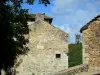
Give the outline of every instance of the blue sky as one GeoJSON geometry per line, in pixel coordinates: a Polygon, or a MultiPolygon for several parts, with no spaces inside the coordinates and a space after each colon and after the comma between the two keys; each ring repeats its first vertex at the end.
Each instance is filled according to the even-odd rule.
{"type": "Polygon", "coordinates": [[[43,5],[38,4],[38,0],[36,0],[34,4],[34,5],[23,4],[22,7],[25,8],[29,9],[29,13],[45,13],[49,16],[53,17],[53,22],[52,24],[57,27],[66,32],[69,34],[69,43],[74,43],[75,41],[75,34],[79,33],[81,27],[83,26],[92,19],[96,16],[100,14],[100,0],[50,0],[51,2],[51,4],[46,7],[43,5]]]}

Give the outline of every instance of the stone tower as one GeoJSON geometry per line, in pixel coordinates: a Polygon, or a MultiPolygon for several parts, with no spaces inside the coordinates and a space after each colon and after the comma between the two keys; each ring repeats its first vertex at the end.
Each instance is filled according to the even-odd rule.
{"type": "Polygon", "coordinates": [[[45,15],[43,20],[43,15],[42,18],[39,18],[39,16],[42,16],[40,15],[39,14],[38,18],[33,24],[32,22],[30,26],[29,24],[30,31],[31,30],[29,34],[28,36],[27,34],[27,38],[29,38],[29,43],[26,45],[28,46],[30,50],[27,54],[28,55],[22,56],[21,55],[19,59],[18,57],[18,61],[15,65],[17,73],[17,75],[53,75],[53,73],[54,73],[61,70],[69,68],[68,67],[68,58],[67,54],[68,50],[68,34],[61,30],[57,28],[50,24],[51,21],[46,20],[45,22],[44,18],[45,20],[45,15]],[[20,63],[19,66],[16,66],[16,64],[17,64],[20,63]]]}
{"type": "Polygon", "coordinates": [[[81,35],[80,34],[76,34],[76,43],[80,43],[81,41],[81,35]]]}

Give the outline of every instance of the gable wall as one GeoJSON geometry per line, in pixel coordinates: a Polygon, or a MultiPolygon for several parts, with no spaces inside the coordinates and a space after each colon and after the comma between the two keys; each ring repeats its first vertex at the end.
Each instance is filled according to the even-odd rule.
{"type": "MultiPolygon", "coordinates": [[[[68,56],[66,54],[68,51],[68,42],[64,42],[64,40],[62,40],[60,36],[61,36],[62,32],[59,30],[55,28],[50,25],[48,25],[48,23],[42,21],[42,23],[39,22],[35,23],[32,25],[30,27],[31,30],[29,36],[28,35],[29,41],[29,42],[28,46],[30,50],[28,54],[29,55],[24,56],[23,55],[21,59],[23,60],[23,61],[17,69],[17,71],[19,71],[18,75],[32,75],[32,73],[35,73],[35,75],[51,75],[55,72],[59,71],[60,70],[67,69],[68,67],[68,56]],[[56,58],[55,54],[56,55],[57,54],[61,54],[61,58],[56,58]]],[[[68,37],[65,38],[68,39],[68,37]]]]}
{"type": "Polygon", "coordinates": [[[89,70],[100,70],[100,19],[99,21],[100,18],[98,18],[98,19],[94,21],[89,24],[88,29],[87,29],[82,32],[83,34],[83,63],[85,64],[89,64],[89,70]]]}

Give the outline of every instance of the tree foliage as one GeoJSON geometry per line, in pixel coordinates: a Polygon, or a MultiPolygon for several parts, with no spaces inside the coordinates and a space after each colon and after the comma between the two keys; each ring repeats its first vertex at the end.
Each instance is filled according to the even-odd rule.
{"type": "MultiPolygon", "coordinates": [[[[1,32],[0,30],[1,34],[1,38],[2,44],[1,42],[0,57],[0,72],[2,68],[3,69],[3,71],[4,69],[7,74],[9,73],[8,70],[9,69],[14,66],[14,63],[18,55],[19,56],[21,54],[26,54],[27,52],[28,51],[29,51],[28,47],[25,45],[28,43],[28,39],[24,37],[26,36],[25,35],[29,33],[29,31],[27,23],[28,16],[26,15],[28,11],[27,9],[23,9],[22,10],[21,5],[24,1],[25,0],[1,0],[0,3],[0,22],[1,28],[0,26],[1,30],[0,28],[1,32]]],[[[49,0],[39,0],[40,4],[44,4],[46,7],[48,3],[49,4],[50,4],[49,0]]],[[[34,0],[27,0],[28,5],[29,4],[33,4],[34,2],[34,0]]]]}
{"type": "Polygon", "coordinates": [[[71,67],[82,64],[82,44],[80,43],[76,44],[78,43],[74,44],[69,44],[69,53],[68,54],[69,58],[68,62],[69,60],[68,64],[69,62],[69,67],[71,67]]]}

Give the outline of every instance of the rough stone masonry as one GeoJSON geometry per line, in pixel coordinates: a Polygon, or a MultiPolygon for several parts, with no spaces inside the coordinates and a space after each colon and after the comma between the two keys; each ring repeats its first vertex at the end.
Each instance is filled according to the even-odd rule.
{"type": "Polygon", "coordinates": [[[30,31],[29,35],[27,35],[28,40],[29,38],[29,43],[26,45],[28,46],[30,50],[27,54],[28,55],[22,55],[16,60],[18,61],[15,65],[17,73],[16,75],[51,75],[55,72],[57,72],[61,70],[69,68],[68,67],[68,57],[66,53],[68,52],[68,34],[61,30],[57,28],[50,24],[49,20],[46,19],[46,21],[43,20],[44,15],[39,14],[39,17],[37,14],[38,19],[37,19],[33,22],[27,22],[29,23],[29,27],[31,31],[30,31]],[[43,19],[40,19],[41,18],[43,19]]]}
{"type": "Polygon", "coordinates": [[[83,35],[83,62],[84,64],[88,64],[89,66],[89,70],[93,71],[96,70],[100,70],[100,15],[99,15],[93,19],[83,27],[82,26],[81,31],[83,35]]]}

